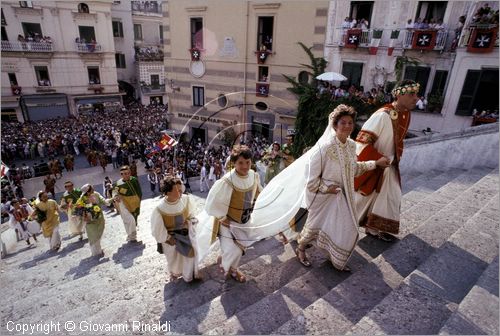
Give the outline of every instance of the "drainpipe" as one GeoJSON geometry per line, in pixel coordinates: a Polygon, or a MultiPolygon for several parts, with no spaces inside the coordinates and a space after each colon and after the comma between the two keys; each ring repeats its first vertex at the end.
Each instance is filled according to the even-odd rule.
{"type": "Polygon", "coordinates": [[[249,9],[250,1],[246,0],[246,20],[245,43],[245,47],[244,70],[244,77],[243,100],[243,108],[242,112],[243,116],[242,120],[244,129],[243,128],[244,136],[244,140],[246,140],[247,134],[246,129],[247,131],[247,124],[246,126],[247,120],[246,115],[247,107],[246,109],[247,103],[247,96],[246,98],[247,92],[247,78],[248,56],[248,45],[249,23],[249,9]]]}

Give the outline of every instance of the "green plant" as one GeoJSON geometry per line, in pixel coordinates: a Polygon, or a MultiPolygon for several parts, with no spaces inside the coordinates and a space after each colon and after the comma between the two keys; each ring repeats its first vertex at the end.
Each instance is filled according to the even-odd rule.
{"type": "Polygon", "coordinates": [[[394,70],[395,72],[396,80],[398,83],[401,79],[404,66],[407,65],[417,66],[420,62],[421,61],[417,58],[406,56],[398,56],[397,58],[396,56],[396,61],[394,70]]]}
{"type": "Polygon", "coordinates": [[[390,39],[397,39],[399,36],[400,31],[398,30],[392,30],[391,32],[390,39]]]}
{"type": "Polygon", "coordinates": [[[373,36],[371,36],[375,39],[381,39],[381,38],[383,34],[383,30],[373,30],[373,36]]]}
{"type": "Polygon", "coordinates": [[[428,102],[428,110],[432,112],[440,112],[442,108],[443,104],[443,97],[440,91],[429,95],[427,100],[428,102]]]}

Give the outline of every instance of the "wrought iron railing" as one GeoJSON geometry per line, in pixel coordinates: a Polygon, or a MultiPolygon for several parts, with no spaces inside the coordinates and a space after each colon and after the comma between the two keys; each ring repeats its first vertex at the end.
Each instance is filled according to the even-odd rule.
{"type": "Polygon", "coordinates": [[[164,93],[165,91],[165,84],[160,84],[158,85],[142,85],[141,88],[142,93],[164,93]]]}
{"type": "MultiPolygon", "coordinates": [[[[471,43],[471,39],[475,34],[474,35],[475,30],[479,30],[479,29],[483,30],[496,29],[498,30],[498,25],[494,24],[472,24],[465,28],[461,36],[459,46],[462,47],[466,47],[471,43]]],[[[498,33],[497,31],[495,43],[494,45],[497,47],[499,46],[499,38],[498,33]]]]}
{"type": "MultiPolygon", "coordinates": [[[[413,42],[415,34],[420,30],[416,29],[407,29],[406,31],[405,29],[403,36],[402,47],[405,49],[412,49],[413,47],[413,42]]],[[[435,46],[434,44],[433,50],[444,50],[446,43],[448,32],[447,30],[437,30],[436,33],[436,37],[435,46]]],[[[429,29],[425,29],[425,31],[429,31],[429,29]]]]}

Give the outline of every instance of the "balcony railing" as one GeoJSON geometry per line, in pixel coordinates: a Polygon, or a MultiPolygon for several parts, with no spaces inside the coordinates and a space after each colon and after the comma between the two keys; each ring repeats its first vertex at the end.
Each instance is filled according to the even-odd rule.
{"type": "Polygon", "coordinates": [[[87,53],[101,52],[101,45],[97,43],[75,43],[78,52],[87,53]]]}
{"type": "MultiPolygon", "coordinates": [[[[409,30],[405,30],[403,34],[403,38],[402,45],[403,49],[413,49],[413,42],[415,34],[417,34],[420,30],[416,29],[413,29],[409,30]]],[[[436,33],[436,38],[435,43],[432,49],[433,50],[444,50],[446,43],[448,32],[447,30],[437,30],[436,33]]],[[[425,29],[425,31],[429,31],[429,29],[425,29]]]]}
{"type": "Polygon", "coordinates": [[[141,88],[142,93],[164,93],[165,91],[165,84],[160,84],[158,85],[142,85],[141,88]]]}
{"type": "Polygon", "coordinates": [[[31,42],[9,41],[1,41],[1,48],[2,52],[17,52],[19,51],[24,52],[53,52],[53,43],[43,42],[31,42]]]}
{"type": "MultiPolygon", "coordinates": [[[[360,36],[359,40],[358,47],[369,47],[370,44],[372,39],[373,30],[369,29],[363,29],[360,36]]],[[[340,37],[339,46],[344,46],[345,44],[346,37],[349,30],[350,29],[342,29],[341,27],[341,32],[340,37]]]]}
{"type": "Polygon", "coordinates": [[[163,61],[164,57],[163,52],[162,50],[156,47],[144,47],[142,48],[136,47],[135,59],[138,61],[163,61]]]}
{"type": "Polygon", "coordinates": [[[162,10],[161,3],[158,3],[154,1],[148,1],[144,2],[140,1],[131,1],[132,13],[133,14],[145,15],[154,16],[162,16],[162,10]]]}

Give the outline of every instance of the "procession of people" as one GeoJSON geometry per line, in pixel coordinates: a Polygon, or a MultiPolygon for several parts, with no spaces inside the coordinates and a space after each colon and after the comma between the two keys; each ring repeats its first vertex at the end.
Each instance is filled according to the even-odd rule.
{"type": "MultiPolygon", "coordinates": [[[[104,205],[115,206],[123,222],[128,244],[141,243],[136,239],[139,216],[151,218],[151,232],[157,243],[158,252],[165,255],[169,281],[182,278],[187,282],[202,278],[199,266],[217,241],[220,245],[220,253],[217,262],[224,277],[244,283],[248,278],[239,268],[240,259],[248,247],[260,240],[275,237],[286,243],[296,240],[296,260],[306,267],[311,267],[305,248],[311,244],[326,252],[334,268],[340,271],[349,271],[348,263],[359,238],[360,227],[368,234],[385,241],[392,241],[398,233],[401,198],[401,183],[399,164],[403,151],[403,143],[410,121],[410,113],[418,101],[419,84],[405,79],[392,92],[395,101],[384,106],[372,114],[354,140],[350,138],[356,121],[356,112],[353,107],[341,104],[330,113],[324,133],[314,146],[297,158],[292,155],[293,138],[288,136],[286,146],[275,142],[256,156],[252,149],[265,148],[267,144],[235,145],[230,151],[222,150],[219,154],[229,154],[227,168],[224,172],[221,158],[202,162],[200,188],[207,188],[208,193],[203,211],[197,214],[192,197],[186,191],[187,180],[183,170],[171,167],[163,174],[160,156],[148,162],[149,171],[148,180],[154,197],[157,185],[162,192],[152,213],[141,213],[142,188],[131,167],[125,165],[120,168],[120,178],[113,183],[107,176],[103,188],[104,198],[90,183],[77,188],[69,179],[64,185],[66,190],[59,204],[48,197],[48,193],[54,194],[52,177],[46,177],[45,189],[39,192],[32,206],[22,204],[20,200],[13,199],[8,210],[13,224],[20,232],[22,239],[31,244],[30,238],[37,239],[25,226],[28,221],[37,221],[53,252],[61,248],[59,228],[61,211],[67,212],[70,232],[81,240],[86,232],[92,256],[104,256],[101,242],[105,229],[104,205]],[[266,167],[264,176],[254,169],[257,156],[266,167]],[[307,218],[301,227],[296,225],[298,212],[307,218]]],[[[183,157],[185,165],[189,162],[189,157],[183,157]]]]}

